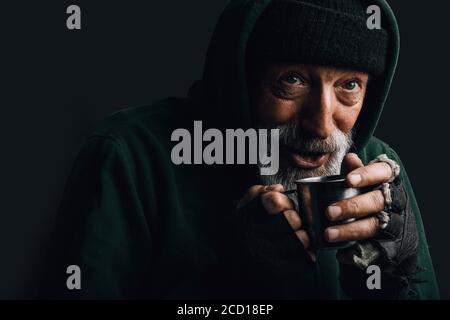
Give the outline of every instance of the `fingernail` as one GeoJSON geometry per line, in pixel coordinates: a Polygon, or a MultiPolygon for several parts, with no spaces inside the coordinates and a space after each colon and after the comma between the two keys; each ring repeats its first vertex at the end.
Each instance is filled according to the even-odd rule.
{"type": "Polygon", "coordinates": [[[337,229],[329,228],[331,229],[327,229],[327,237],[329,241],[329,242],[333,242],[338,238],[339,234],[339,230],[337,229]]]}
{"type": "Polygon", "coordinates": [[[334,219],[339,217],[342,212],[342,211],[341,207],[337,206],[332,206],[328,207],[328,214],[330,218],[334,219]]]}
{"type": "Polygon", "coordinates": [[[361,175],[357,174],[353,174],[349,176],[349,180],[352,185],[357,185],[361,182],[362,178],[361,175]]]}

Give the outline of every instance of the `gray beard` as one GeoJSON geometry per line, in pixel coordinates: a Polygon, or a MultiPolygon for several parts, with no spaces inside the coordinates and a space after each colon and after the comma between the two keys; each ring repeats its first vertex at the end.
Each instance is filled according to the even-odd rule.
{"type": "Polygon", "coordinates": [[[306,178],[312,177],[336,175],[340,174],[342,161],[350,149],[353,143],[353,132],[345,133],[336,128],[332,135],[328,138],[324,140],[317,138],[306,138],[298,128],[296,123],[278,126],[280,137],[280,146],[285,146],[295,150],[299,150],[307,152],[326,153],[330,154],[328,161],[319,168],[309,170],[301,169],[295,166],[289,165],[282,166],[288,162],[284,159],[280,158],[280,167],[276,175],[260,175],[260,182],[264,185],[282,184],[285,191],[296,189],[295,181],[306,178]]]}

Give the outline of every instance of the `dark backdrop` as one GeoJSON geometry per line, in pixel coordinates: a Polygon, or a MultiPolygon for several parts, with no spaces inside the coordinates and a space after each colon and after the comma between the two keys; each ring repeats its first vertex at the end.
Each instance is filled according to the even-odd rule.
{"type": "MultiPolygon", "coordinates": [[[[148,103],[167,96],[184,96],[191,81],[200,78],[208,42],[217,19],[226,2],[221,0],[102,1],[59,1],[51,4],[31,1],[18,1],[13,5],[2,4],[2,17],[0,21],[2,47],[1,72],[3,90],[1,95],[0,220],[0,298],[28,298],[34,295],[44,253],[49,240],[49,235],[65,181],[77,152],[87,136],[103,117],[120,108],[148,103]],[[71,4],[78,4],[82,10],[82,31],[70,31],[66,29],[66,7],[71,4]]],[[[448,63],[449,49],[444,47],[448,2],[439,0],[423,1],[390,0],[398,17],[402,38],[402,50],[398,72],[377,135],[396,149],[405,163],[420,205],[443,298],[450,298],[450,261],[447,248],[446,230],[450,217],[446,204],[447,186],[442,182],[449,179],[445,138],[447,126],[448,63]]]]}

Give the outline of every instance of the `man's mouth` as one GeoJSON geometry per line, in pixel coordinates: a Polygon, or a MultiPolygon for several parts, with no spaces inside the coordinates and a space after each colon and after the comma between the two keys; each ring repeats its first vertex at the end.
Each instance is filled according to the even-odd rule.
{"type": "Polygon", "coordinates": [[[292,150],[288,150],[289,154],[292,161],[296,166],[302,169],[308,169],[310,170],[318,168],[325,164],[328,160],[330,156],[330,153],[302,153],[292,150]]]}

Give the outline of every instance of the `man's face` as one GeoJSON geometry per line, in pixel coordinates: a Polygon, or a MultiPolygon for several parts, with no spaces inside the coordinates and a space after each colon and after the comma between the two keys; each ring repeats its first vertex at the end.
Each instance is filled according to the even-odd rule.
{"type": "Polygon", "coordinates": [[[270,63],[265,67],[260,77],[252,83],[251,99],[254,106],[259,126],[266,128],[280,128],[280,170],[278,174],[267,179],[266,183],[281,183],[290,188],[295,180],[306,177],[339,174],[341,161],[352,145],[352,130],[359,115],[364,101],[369,77],[367,73],[328,67],[297,64],[270,63]]]}

